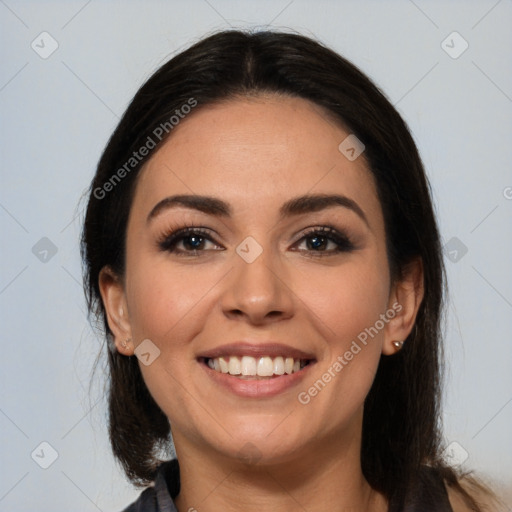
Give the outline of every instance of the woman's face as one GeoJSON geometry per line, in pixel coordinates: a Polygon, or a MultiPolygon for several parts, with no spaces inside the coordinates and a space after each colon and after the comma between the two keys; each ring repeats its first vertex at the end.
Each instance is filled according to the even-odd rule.
{"type": "Polygon", "coordinates": [[[392,352],[392,341],[406,336],[399,293],[390,280],[383,217],[374,182],[363,155],[354,159],[355,151],[338,147],[350,135],[313,105],[303,99],[269,96],[235,100],[199,109],[182,122],[144,167],[139,177],[127,227],[126,272],[122,283],[101,286],[118,349],[125,354],[136,349],[143,377],[154,399],[170,420],[178,451],[186,443],[219,455],[281,463],[299,454],[345,443],[346,448],[360,436],[363,404],[374,378],[381,354],[392,352]],[[133,338],[131,349],[122,349],[123,336],[133,338]]]}

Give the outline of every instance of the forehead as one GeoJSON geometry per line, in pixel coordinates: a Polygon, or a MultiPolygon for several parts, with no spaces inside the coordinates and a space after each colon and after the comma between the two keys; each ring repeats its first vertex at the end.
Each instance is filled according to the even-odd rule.
{"type": "Polygon", "coordinates": [[[198,108],[175,127],[168,138],[145,165],[139,177],[135,202],[145,207],[171,194],[201,194],[218,196],[242,208],[271,206],[271,202],[282,203],[292,196],[310,193],[342,193],[366,204],[367,209],[379,210],[375,186],[363,155],[351,162],[339,149],[339,144],[351,134],[320,107],[302,98],[270,96],[258,96],[231,100],[198,108]]]}

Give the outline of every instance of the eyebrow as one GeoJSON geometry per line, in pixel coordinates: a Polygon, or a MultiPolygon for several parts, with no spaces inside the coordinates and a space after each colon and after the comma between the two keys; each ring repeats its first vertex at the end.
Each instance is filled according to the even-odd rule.
{"type": "MultiPolygon", "coordinates": [[[[330,207],[339,206],[352,210],[355,213],[369,226],[368,220],[364,212],[358,204],[352,199],[342,195],[334,194],[309,194],[290,199],[281,206],[279,212],[281,220],[288,217],[308,213],[317,212],[330,207]]],[[[229,204],[215,197],[199,195],[173,195],[165,198],[156,204],[150,212],[147,218],[147,223],[165,211],[169,209],[182,206],[183,207],[197,210],[210,215],[221,217],[230,217],[232,213],[232,209],[229,204]]]]}

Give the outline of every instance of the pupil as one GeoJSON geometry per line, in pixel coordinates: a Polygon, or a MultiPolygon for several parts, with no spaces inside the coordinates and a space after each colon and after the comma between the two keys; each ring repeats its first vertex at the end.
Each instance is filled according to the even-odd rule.
{"type": "Polygon", "coordinates": [[[187,245],[188,245],[194,249],[197,249],[202,243],[202,237],[194,236],[189,236],[187,239],[187,245]]]}
{"type": "Polygon", "coordinates": [[[316,249],[323,245],[324,245],[324,239],[325,238],[316,236],[311,238],[311,246],[316,249]]]}

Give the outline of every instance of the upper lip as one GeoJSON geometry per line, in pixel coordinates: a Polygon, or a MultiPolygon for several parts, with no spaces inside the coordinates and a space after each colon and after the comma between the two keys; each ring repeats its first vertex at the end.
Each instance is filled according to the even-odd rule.
{"type": "Polygon", "coordinates": [[[243,341],[221,345],[201,353],[198,357],[212,359],[224,356],[251,356],[256,358],[265,356],[276,357],[280,356],[298,359],[311,360],[315,359],[314,354],[303,351],[289,345],[273,342],[262,342],[254,343],[243,341]]]}

